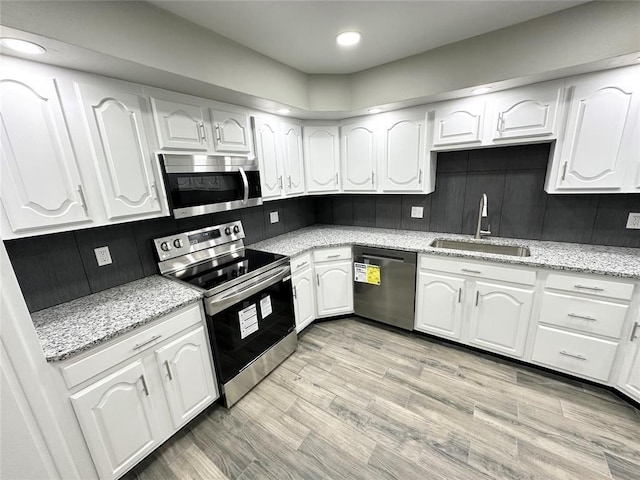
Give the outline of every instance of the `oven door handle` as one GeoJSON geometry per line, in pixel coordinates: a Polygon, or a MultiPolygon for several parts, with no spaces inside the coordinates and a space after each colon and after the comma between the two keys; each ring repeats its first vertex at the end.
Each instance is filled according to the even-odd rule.
{"type": "Polygon", "coordinates": [[[244,191],[244,197],[242,201],[243,204],[246,205],[248,201],[249,195],[249,189],[248,180],[245,172],[243,168],[242,167],[238,167],[239,172],[242,179],[244,191]]]}
{"type": "Polygon", "coordinates": [[[283,280],[290,274],[290,266],[286,265],[278,268],[276,273],[265,278],[261,278],[247,285],[240,285],[218,295],[209,298],[205,298],[205,304],[207,315],[213,315],[262,290],[283,280]]]}

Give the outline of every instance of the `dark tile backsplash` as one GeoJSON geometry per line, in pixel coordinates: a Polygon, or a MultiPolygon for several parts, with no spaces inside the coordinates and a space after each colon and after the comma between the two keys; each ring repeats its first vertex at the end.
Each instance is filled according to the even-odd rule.
{"type": "Polygon", "coordinates": [[[543,190],[549,156],[549,143],[476,150],[440,153],[438,157],[435,192],[428,195],[339,195],[316,198],[317,221],[321,223],[392,228],[452,233],[474,234],[475,230],[481,193],[487,193],[489,222],[493,236],[636,247],[640,247],[640,230],[625,230],[628,213],[632,211],[640,212],[640,194],[566,195],[549,195],[543,190]],[[411,219],[411,206],[424,206],[424,219],[411,219]]]}
{"type": "Polygon", "coordinates": [[[299,198],[269,202],[262,206],[183,219],[163,218],[44,236],[6,241],[6,246],[28,306],[32,312],[158,272],[151,240],[167,234],[195,229],[241,219],[244,225],[247,245],[316,223],[470,234],[474,234],[481,193],[488,194],[488,222],[494,236],[636,247],[640,247],[640,230],[625,230],[628,212],[640,212],[640,194],[568,195],[548,195],[543,190],[549,154],[549,143],[478,150],[440,153],[438,157],[435,192],[428,195],[334,195],[299,198]],[[110,247],[113,265],[97,267],[93,249],[105,245],[110,247]],[[410,216],[412,206],[423,206],[423,219],[415,219],[410,216]],[[280,222],[271,225],[268,214],[277,209],[280,222]]]}
{"type": "Polygon", "coordinates": [[[196,229],[241,219],[246,233],[245,243],[248,245],[280,234],[317,223],[314,198],[297,198],[281,201],[270,202],[262,206],[177,220],[169,217],[43,236],[5,241],[6,247],[29,310],[33,312],[150,275],[158,273],[157,262],[151,242],[155,238],[178,232],[196,229]],[[113,264],[101,267],[97,266],[93,248],[109,245],[113,264]],[[276,210],[279,214],[279,223],[273,224],[269,223],[269,213],[276,210]]]}

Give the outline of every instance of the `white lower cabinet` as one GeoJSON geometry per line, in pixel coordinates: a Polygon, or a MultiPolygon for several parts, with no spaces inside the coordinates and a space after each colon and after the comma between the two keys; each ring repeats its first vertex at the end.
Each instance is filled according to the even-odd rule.
{"type": "Polygon", "coordinates": [[[415,325],[416,330],[457,340],[461,340],[462,320],[462,295],[465,285],[464,279],[433,272],[419,272],[417,282],[417,307],[415,325]]]}
{"type": "Polygon", "coordinates": [[[633,398],[640,403],[640,317],[633,324],[628,342],[623,346],[623,361],[617,383],[617,388],[633,398]]]}
{"type": "Polygon", "coordinates": [[[519,288],[480,281],[476,281],[476,285],[473,297],[474,303],[470,317],[469,328],[469,343],[490,350],[516,357],[523,357],[534,295],[533,289],[519,288]]]}
{"type": "Polygon", "coordinates": [[[203,322],[200,304],[187,307],[122,340],[110,342],[95,352],[88,352],[78,360],[74,359],[61,366],[63,377],[71,390],[71,401],[98,473],[101,479],[114,479],[121,476],[191,419],[218,398],[218,389],[210,354],[208,338],[203,322]]]}
{"type": "Polygon", "coordinates": [[[354,309],[353,296],[353,287],[352,264],[351,260],[346,261],[333,262],[315,266],[315,270],[317,283],[317,309],[318,317],[352,313],[354,309]]]}
{"type": "Polygon", "coordinates": [[[315,318],[315,308],[316,304],[315,297],[315,288],[313,272],[311,265],[292,274],[292,282],[294,301],[294,308],[296,323],[296,332],[299,333],[311,323],[315,318]]]}

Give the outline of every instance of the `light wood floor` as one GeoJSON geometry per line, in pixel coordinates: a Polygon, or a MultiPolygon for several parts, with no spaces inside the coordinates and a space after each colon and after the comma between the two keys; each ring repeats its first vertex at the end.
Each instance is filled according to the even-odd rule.
{"type": "Polygon", "coordinates": [[[411,334],[396,331],[358,319],[344,319],[311,325],[301,336],[298,350],[229,411],[217,405],[209,409],[126,476],[127,480],[204,478],[209,479],[480,479],[640,479],[640,412],[607,391],[411,334]]]}

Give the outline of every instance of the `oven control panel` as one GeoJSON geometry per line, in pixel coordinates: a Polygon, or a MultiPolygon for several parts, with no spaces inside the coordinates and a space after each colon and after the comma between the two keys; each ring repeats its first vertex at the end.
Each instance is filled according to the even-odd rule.
{"type": "Polygon", "coordinates": [[[159,261],[163,261],[175,258],[219,245],[236,241],[245,238],[244,231],[240,220],[234,222],[205,228],[188,232],[180,233],[154,239],[154,244],[159,261]]]}

